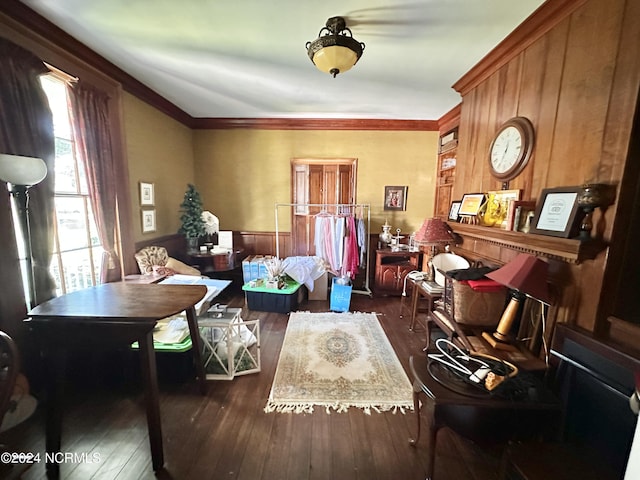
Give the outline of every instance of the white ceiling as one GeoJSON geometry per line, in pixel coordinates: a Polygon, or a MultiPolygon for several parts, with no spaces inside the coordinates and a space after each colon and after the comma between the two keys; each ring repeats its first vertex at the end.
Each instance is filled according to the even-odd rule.
{"type": "Polygon", "coordinates": [[[209,118],[322,118],[436,120],[460,102],[460,96],[450,87],[537,8],[544,2],[540,0],[323,0],[318,2],[291,0],[23,0],[21,1],[192,116],[209,118]],[[317,70],[306,54],[305,43],[315,40],[328,17],[344,16],[356,40],[367,44],[362,57],[353,69],[334,78],[317,70]]]}

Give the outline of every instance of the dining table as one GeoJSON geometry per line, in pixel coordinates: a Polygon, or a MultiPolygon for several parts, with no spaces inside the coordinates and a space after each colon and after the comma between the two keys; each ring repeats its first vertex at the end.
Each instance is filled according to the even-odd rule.
{"type": "MultiPolygon", "coordinates": [[[[93,350],[106,349],[138,342],[140,352],[141,368],[153,471],[163,469],[164,458],[158,385],[155,354],[153,343],[153,330],[157,321],[185,311],[193,345],[192,349],[201,393],[206,392],[206,378],[201,357],[201,348],[195,306],[207,293],[205,285],[142,284],[123,282],[112,282],[72,292],[46,301],[33,308],[25,321],[34,335],[44,359],[47,398],[46,419],[46,446],[47,458],[55,458],[61,450],[61,437],[64,399],[63,388],[68,353],[78,349],[93,350]]],[[[58,478],[60,465],[50,461],[46,466],[48,478],[58,478]]]]}

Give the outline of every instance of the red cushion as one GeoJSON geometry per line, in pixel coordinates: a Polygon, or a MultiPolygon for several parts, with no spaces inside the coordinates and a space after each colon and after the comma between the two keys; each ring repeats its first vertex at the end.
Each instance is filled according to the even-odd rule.
{"type": "Polygon", "coordinates": [[[472,280],[467,281],[469,285],[474,291],[485,292],[498,292],[504,289],[503,285],[493,280],[485,278],[486,279],[472,280]]]}

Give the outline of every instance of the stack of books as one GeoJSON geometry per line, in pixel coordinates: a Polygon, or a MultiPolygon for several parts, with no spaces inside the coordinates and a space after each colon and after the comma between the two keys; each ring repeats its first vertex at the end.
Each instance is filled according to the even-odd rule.
{"type": "Polygon", "coordinates": [[[445,288],[434,281],[423,281],[422,283],[422,287],[429,293],[433,294],[438,293],[443,293],[444,289],[445,288]]]}

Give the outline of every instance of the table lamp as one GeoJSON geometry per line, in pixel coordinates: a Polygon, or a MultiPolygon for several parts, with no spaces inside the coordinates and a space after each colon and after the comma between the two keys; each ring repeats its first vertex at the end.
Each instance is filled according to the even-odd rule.
{"type": "Polygon", "coordinates": [[[34,308],[36,299],[30,229],[29,224],[29,188],[41,182],[47,176],[47,168],[45,163],[41,158],[4,154],[0,154],[0,180],[6,182],[9,186],[9,191],[16,203],[18,216],[21,226],[25,252],[27,282],[30,298],[30,306],[34,308]]]}
{"type": "Polygon", "coordinates": [[[423,259],[422,266],[422,271],[427,273],[427,281],[434,281],[434,274],[432,260],[435,255],[437,246],[451,243],[454,239],[447,224],[440,219],[435,218],[427,218],[420,229],[415,236],[415,242],[417,245],[430,247],[423,259]]]}
{"type": "Polygon", "coordinates": [[[495,349],[510,350],[517,350],[514,346],[508,342],[510,338],[509,333],[517,314],[521,301],[528,296],[549,306],[549,293],[547,283],[548,263],[534,256],[526,254],[520,254],[510,262],[495,271],[486,274],[487,277],[507,287],[512,290],[510,301],[505,310],[494,333],[483,332],[483,336],[495,349]]]}

